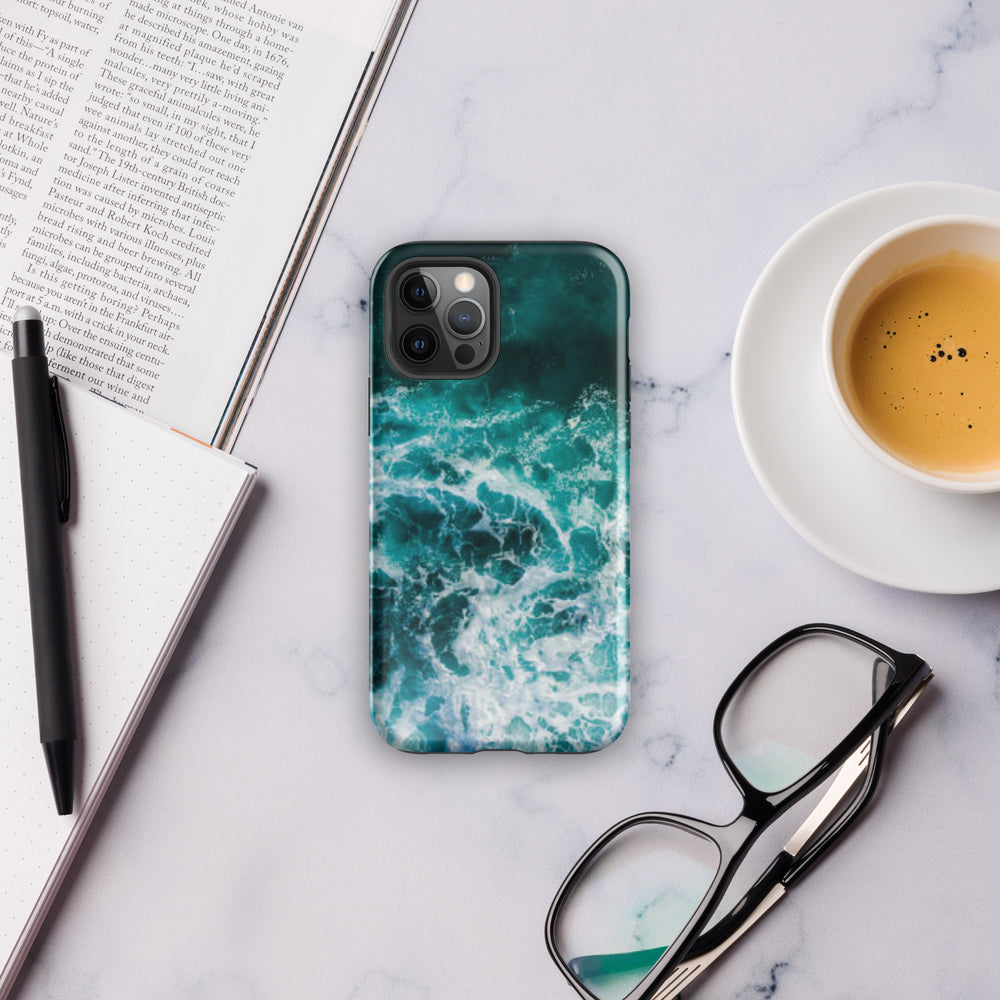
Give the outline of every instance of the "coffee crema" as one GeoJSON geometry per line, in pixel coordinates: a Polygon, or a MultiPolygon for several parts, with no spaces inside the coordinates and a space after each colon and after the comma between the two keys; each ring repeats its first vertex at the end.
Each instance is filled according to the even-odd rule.
{"type": "Polygon", "coordinates": [[[847,371],[850,408],[867,433],[895,458],[925,471],[959,475],[1000,468],[1000,262],[968,254],[947,254],[908,267],[875,292],[859,313],[849,334],[847,371]]]}

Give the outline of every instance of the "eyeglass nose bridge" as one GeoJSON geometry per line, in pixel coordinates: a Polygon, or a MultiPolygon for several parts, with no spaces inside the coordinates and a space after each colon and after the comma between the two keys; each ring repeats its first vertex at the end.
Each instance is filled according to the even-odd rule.
{"type": "Polygon", "coordinates": [[[775,805],[773,796],[758,789],[751,784],[731,762],[723,758],[731,777],[737,785],[743,797],[743,803],[740,815],[734,823],[741,821],[747,821],[750,825],[750,832],[748,836],[752,835],[753,831],[767,826],[780,812],[779,807],[775,805]]]}

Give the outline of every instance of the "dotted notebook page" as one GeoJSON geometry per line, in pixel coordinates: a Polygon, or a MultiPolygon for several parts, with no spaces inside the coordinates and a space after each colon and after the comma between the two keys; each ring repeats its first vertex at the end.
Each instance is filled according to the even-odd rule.
{"type": "Polygon", "coordinates": [[[80,778],[74,816],[58,817],[39,739],[10,362],[0,354],[0,746],[0,965],[0,998],[7,990],[121,756],[254,480],[255,469],[70,384],[59,383],[71,451],[73,496],[71,521],[66,528],[70,612],[78,676],[80,778]]]}

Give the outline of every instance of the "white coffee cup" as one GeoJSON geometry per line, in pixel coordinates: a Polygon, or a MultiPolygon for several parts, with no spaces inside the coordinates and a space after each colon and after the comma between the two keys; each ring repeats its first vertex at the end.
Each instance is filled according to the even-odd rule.
{"type": "MultiPolygon", "coordinates": [[[[939,216],[920,220],[891,231],[863,250],[847,268],[831,295],[824,320],[823,339],[823,359],[829,391],[839,415],[860,445],[885,466],[924,485],[953,492],[980,493],[1000,491],[1000,441],[998,445],[995,467],[978,467],[970,471],[931,467],[912,461],[875,438],[863,422],[861,405],[851,383],[849,364],[852,335],[859,319],[876,295],[893,281],[924,266],[942,263],[969,263],[995,265],[1000,279],[1000,221],[972,216],[939,216]]],[[[1000,319],[998,315],[996,357],[1000,363],[1000,319]]]]}

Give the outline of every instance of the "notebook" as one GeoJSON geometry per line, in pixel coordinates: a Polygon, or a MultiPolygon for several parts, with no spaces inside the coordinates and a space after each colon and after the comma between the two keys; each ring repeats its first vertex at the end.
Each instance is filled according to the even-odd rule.
{"type": "Polygon", "coordinates": [[[0,354],[0,623],[0,890],[0,1000],[6,997],[147,705],[196,602],[255,481],[255,468],[72,384],[60,383],[72,461],[73,510],[66,532],[70,611],[78,671],[79,767],[75,814],[58,816],[39,741],[10,359],[0,354]]]}

